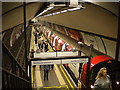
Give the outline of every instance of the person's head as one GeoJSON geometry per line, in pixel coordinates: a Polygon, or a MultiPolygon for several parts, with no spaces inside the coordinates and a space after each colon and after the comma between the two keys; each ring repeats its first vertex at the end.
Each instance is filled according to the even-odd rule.
{"type": "Polygon", "coordinates": [[[48,41],[45,41],[45,44],[48,44],[48,41]]]}
{"type": "Polygon", "coordinates": [[[103,77],[106,77],[107,75],[107,69],[104,67],[100,69],[97,75],[96,79],[103,77]]]}

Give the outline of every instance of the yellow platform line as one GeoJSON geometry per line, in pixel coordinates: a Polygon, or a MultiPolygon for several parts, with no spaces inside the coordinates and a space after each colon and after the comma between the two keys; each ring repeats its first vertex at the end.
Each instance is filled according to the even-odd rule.
{"type": "Polygon", "coordinates": [[[60,68],[67,80],[71,88],[74,88],[72,84],[65,73],[61,65],[60,68]]]}
{"type": "Polygon", "coordinates": [[[40,70],[39,66],[36,66],[35,72],[35,76],[37,84],[37,87],[42,87],[43,85],[41,76],[40,71],[40,70]]]}
{"type": "Polygon", "coordinates": [[[48,88],[46,89],[51,88],[60,88],[64,87],[67,88],[67,85],[63,85],[61,86],[57,86],[47,87],[42,87],[44,88],[48,88]]]}
{"type": "Polygon", "coordinates": [[[33,68],[31,65],[31,78],[30,76],[32,84],[33,85],[34,80],[33,71],[34,73],[33,68]]]}
{"type": "Polygon", "coordinates": [[[56,64],[54,64],[55,69],[54,69],[57,77],[60,83],[60,85],[65,85],[66,84],[58,68],[56,64]]]}

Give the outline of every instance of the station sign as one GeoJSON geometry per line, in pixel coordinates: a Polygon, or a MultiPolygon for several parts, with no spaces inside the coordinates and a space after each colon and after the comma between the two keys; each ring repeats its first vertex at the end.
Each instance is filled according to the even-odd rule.
{"type": "Polygon", "coordinates": [[[65,51],[67,52],[44,52],[38,53],[34,53],[34,58],[48,58],[61,57],[65,57],[74,56],[78,56],[79,51],[78,53],[78,51],[74,52],[70,51],[69,52],[65,51]]]}
{"type": "Polygon", "coordinates": [[[32,61],[32,65],[45,65],[58,64],[67,64],[80,63],[84,63],[88,62],[88,58],[76,58],[72,59],[64,59],[50,60],[44,60],[36,61],[32,61]]]}

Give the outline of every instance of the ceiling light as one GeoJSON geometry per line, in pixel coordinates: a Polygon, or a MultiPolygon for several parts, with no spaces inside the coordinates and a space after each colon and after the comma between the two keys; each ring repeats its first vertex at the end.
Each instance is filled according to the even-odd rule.
{"type": "Polygon", "coordinates": [[[71,8],[73,9],[68,9],[68,11],[72,11],[80,9],[81,8],[71,8]]]}
{"type": "Polygon", "coordinates": [[[56,12],[56,14],[60,14],[62,12],[56,12]]]}
{"type": "Polygon", "coordinates": [[[69,10],[64,10],[62,11],[60,12],[62,13],[67,12],[69,10]]]}
{"type": "Polygon", "coordinates": [[[53,9],[55,7],[49,7],[46,9],[38,15],[35,17],[41,16],[41,15],[49,10],[53,9]]]}
{"type": "MultiPolygon", "coordinates": [[[[45,16],[50,16],[62,13],[64,13],[69,11],[73,11],[81,9],[80,7],[76,7],[76,8],[69,9],[58,12],[53,13],[46,15],[43,16],[47,17],[45,16]]],[[[53,8],[49,8],[47,9],[41,13],[41,15],[47,11],[53,8]]]]}

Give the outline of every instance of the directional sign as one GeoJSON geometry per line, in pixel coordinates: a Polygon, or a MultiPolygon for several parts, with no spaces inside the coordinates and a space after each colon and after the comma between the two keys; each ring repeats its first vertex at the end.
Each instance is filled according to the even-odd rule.
{"type": "Polygon", "coordinates": [[[88,62],[88,58],[79,58],[77,59],[66,59],[62,60],[62,64],[66,64],[79,63],[83,63],[88,62]]]}
{"type": "Polygon", "coordinates": [[[61,60],[44,60],[42,61],[32,61],[32,65],[46,65],[57,64],[61,64],[61,60]]]}
{"type": "Polygon", "coordinates": [[[45,65],[58,64],[66,64],[79,63],[83,63],[88,62],[88,58],[76,58],[72,59],[64,59],[50,60],[44,60],[36,61],[32,61],[32,65],[45,65]]]}
{"type": "Polygon", "coordinates": [[[74,52],[70,51],[72,52],[68,51],[70,52],[44,52],[38,53],[34,53],[34,58],[48,58],[53,57],[51,58],[57,57],[61,57],[74,56],[78,56],[78,51],[74,52]]]}

